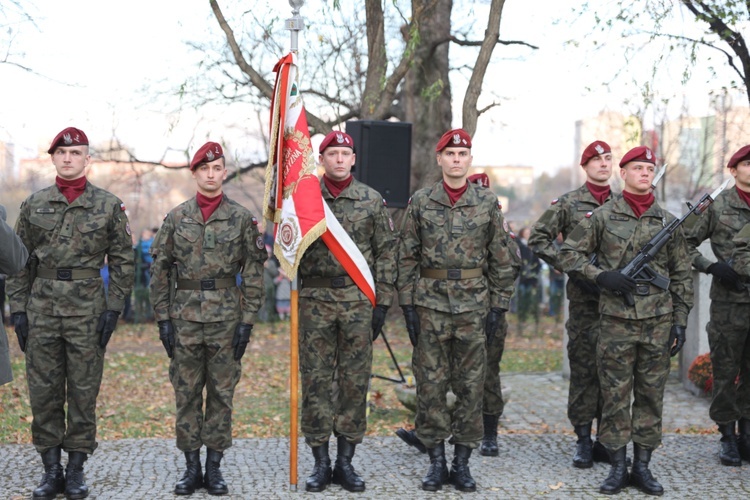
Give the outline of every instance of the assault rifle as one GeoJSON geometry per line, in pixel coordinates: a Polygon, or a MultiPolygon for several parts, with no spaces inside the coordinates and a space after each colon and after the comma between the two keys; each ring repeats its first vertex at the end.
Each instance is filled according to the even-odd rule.
{"type": "MultiPolygon", "coordinates": [[[[731,179],[728,179],[711,194],[706,193],[694,207],[690,202],[685,202],[690,210],[679,219],[675,219],[661,230],[647,243],[641,248],[636,256],[623,268],[618,272],[636,280],[638,287],[646,287],[653,285],[663,290],[667,289],[670,283],[670,279],[655,272],[649,264],[660,250],[669,240],[678,227],[682,224],[693,214],[699,216],[713,203],[715,199],[728,184],[731,179]]],[[[629,306],[634,306],[634,299],[632,293],[626,292],[622,294],[625,302],[629,306]]]]}

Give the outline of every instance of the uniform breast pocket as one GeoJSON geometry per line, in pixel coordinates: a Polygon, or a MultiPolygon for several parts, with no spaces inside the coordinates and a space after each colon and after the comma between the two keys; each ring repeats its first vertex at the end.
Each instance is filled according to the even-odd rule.
{"type": "Polygon", "coordinates": [[[61,218],[61,216],[32,214],[29,218],[30,223],[33,227],[31,236],[37,246],[49,242],[53,236],[53,231],[58,224],[61,218]]]}
{"type": "Polygon", "coordinates": [[[490,216],[489,212],[483,212],[467,218],[466,222],[465,222],[467,229],[472,230],[480,229],[481,230],[483,226],[487,226],[490,221],[490,216]]]}
{"type": "Polygon", "coordinates": [[[88,252],[93,253],[97,253],[105,249],[108,245],[108,234],[107,227],[108,219],[105,214],[100,216],[87,216],[76,219],[76,226],[82,247],[88,252]]]}
{"type": "Polygon", "coordinates": [[[348,225],[347,232],[356,240],[358,236],[363,239],[368,240],[374,231],[373,222],[373,217],[369,212],[361,210],[354,210],[345,216],[348,225]]]}
{"type": "Polygon", "coordinates": [[[743,214],[738,211],[732,212],[725,212],[720,215],[719,219],[719,223],[723,226],[724,230],[728,230],[729,232],[733,234],[741,230],[747,222],[743,214]]]}
{"type": "Polygon", "coordinates": [[[607,224],[603,240],[600,245],[601,250],[600,254],[606,255],[613,262],[609,263],[614,267],[620,267],[619,259],[620,261],[627,250],[634,231],[634,226],[627,224],[607,224]]]}
{"type": "Polygon", "coordinates": [[[445,223],[445,210],[428,210],[423,211],[421,215],[425,227],[436,227],[434,228],[442,227],[445,223]]]}
{"type": "Polygon", "coordinates": [[[240,226],[232,226],[216,232],[216,244],[219,249],[226,254],[229,255],[232,262],[240,260],[242,255],[241,248],[242,242],[240,226]]]}
{"type": "Polygon", "coordinates": [[[201,235],[200,229],[196,226],[197,227],[192,227],[184,224],[179,226],[175,230],[175,236],[180,239],[185,240],[193,245],[197,242],[201,235]]]}

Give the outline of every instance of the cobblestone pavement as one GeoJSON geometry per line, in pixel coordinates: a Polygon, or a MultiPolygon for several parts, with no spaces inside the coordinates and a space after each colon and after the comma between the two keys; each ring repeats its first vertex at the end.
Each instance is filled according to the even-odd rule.
{"type": "MultiPolygon", "coordinates": [[[[473,454],[470,464],[479,489],[476,494],[460,494],[447,484],[442,492],[429,494],[420,490],[420,480],[428,465],[427,457],[408,447],[395,437],[367,437],[354,456],[354,466],[367,482],[367,492],[352,495],[333,484],[319,498],[425,498],[471,496],[467,498],[547,498],[556,499],[601,498],[597,488],[608,473],[608,465],[596,464],[592,469],[581,470],[571,467],[574,439],[565,415],[567,383],[559,373],[504,375],[504,383],[510,390],[509,401],[501,421],[500,456],[491,458],[473,454]]],[[[671,379],[665,395],[664,445],[654,452],[651,469],[666,489],[665,498],[686,498],[737,499],[750,497],[750,463],[740,467],[721,467],[718,458],[718,435],[708,417],[708,400],[691,395],[671,379]],[[705,430],[708,434],[681,434],[688,429],[695,431],[705,430]]],[[[182,471],[183,457],[174,447],[173,440],[157,439],[103,441],[86,465],[86,476],[92,491],[90,498],[107,499],[176,498],[171,492],[182,471]]],[[[312,466],[312,457],[302,440],[299,445],[298,492],[291,491],[289,485],[288,440],[274,439],[237,439],[234,446],[226,452],[222,469],[230,488],[230,498],[292,498],[298,495],[317,495],[304,492],[304,481],[312,466]]],[[[29,498],[42,470],[39,458],[31,445],[0,445],[0,498],[29,498]]],[[[635,488],[628,488],[616,498],[644,498],[635,488]]],[[[192,498],[211,498],[203,489],[192,498]]],[[[335,439],[330,452],[335,456],[335,439]]],[[[453,457],[449,446],[448,461],[453,457]]]]}

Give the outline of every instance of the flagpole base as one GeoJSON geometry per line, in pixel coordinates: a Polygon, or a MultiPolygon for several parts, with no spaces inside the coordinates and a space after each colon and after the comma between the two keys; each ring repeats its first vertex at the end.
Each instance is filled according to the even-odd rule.
{"type": "Polygon", "coordinates": [[[290,484],[289,489],[292,492],[297,492],[297,484],[290,484]]]}

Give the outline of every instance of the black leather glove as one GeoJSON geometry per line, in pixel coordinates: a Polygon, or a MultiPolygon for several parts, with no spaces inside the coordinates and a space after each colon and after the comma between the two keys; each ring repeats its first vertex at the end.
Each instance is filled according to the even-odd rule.
{"type": "Polygon", "coordinates": [[[505,309],[496,307],[492,307],[486,317],[485,324],[485,333],[487,345],[491,344],[501,324],[502,316],[506,311],[505,309]]]}
{"type": "Polygon", "coordinates": [[[585,278],[572,277],[568,278],[573,282],[574,285],[586,293],[597,296],[601,293],[599,286],[585,278]]]}
{"type": "Polygon", "coordinates": [[[625,293],[632,293],[636,287],[636,281],[632,278],[620,273],[619,271],[604,271],[598,275],[595,282],[601,287],[614,292],[625,293]]]}
{"type": "Polygon", "coordinates": [[[253,326],[252,324],[240,323],[236,327],[232,343],[234,350],[234,360],[237,361],[241,359],[244,354],[251,335],[253,326]]]}
{"type": "Polygon", "coordinates": [[[378,337],[382,331],[385,322],[386,316],[388,310],[388,306],[382,305],[376,305],[373,310],[372,319],[372,341],[374,342],[378,337]]]}
{"type": "Polygon", "coordinates": [[[403,311],[407,329],[410,341],[413,347],[416,347],[420,331],[420,323],[418,315],[414,306],[410,305],[401,306],[403,311]]]}
{"type": "Polygon", "coordinates": [[[175,333],[172,321],[170,320],[164,320],[158,322],[159,338],[162,343],[167,354],[170,359],[173,358],[175,345],[175,333]]]}
{"type": "Polygon", "coordinates": [[[16,312],[11,315],[11,322],[14,326],[15,331],[17,338],[19,346],[22,352],[25,352],[26,345],[28,337],[28,332],[29,330],[27,312],[16,312]]]}
{"type": "Polygon", "coordinates": [[[724,262],[717,262],[712,264],[707,268],[707,272],[718,278],[725,287],[738,289],[741,282],[741,279],[737,272],[728,264],[724,262]]]}
{"type": "Polygon", "coordinates": [[[681,350],[685,343],[686,339],[686,328],[683,326],[673,325],[670,331],[669,342],[669,346],[671,349],[670,356],[673,357],[681,350]]]}
{"type": "Polygon", "coordinates": [[[120,313],[116,311],[106,310],[100,316],[98,320],[97,326],[95,331],[100,335],[100,347],[106,348],[112,334],[115,330],[120,313]]]}

